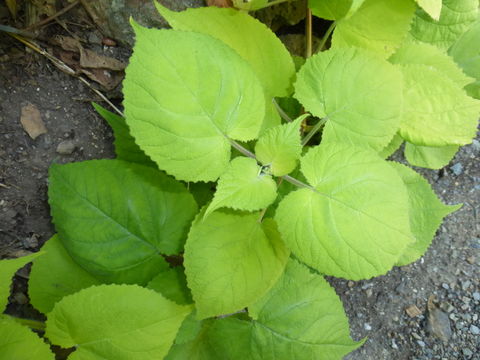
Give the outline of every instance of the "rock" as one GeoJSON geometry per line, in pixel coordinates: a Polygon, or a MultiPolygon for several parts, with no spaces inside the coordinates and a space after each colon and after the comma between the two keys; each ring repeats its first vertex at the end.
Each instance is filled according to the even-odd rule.
{"type": "Polygon", "coordinates": [[[469,349],[466,348],[462,350],[462,352],[465,357],[469,357],[473,356],[473,352],[469,349]]]}
{"type": "Polygon", "coordinates": [[[32,104],[29,104],[21,108],[21,116],[20,120],[21,124],[24,129],[32,139],[38,138],[38,136],[47,132],[45,125],[41,118],[40,112],[36,106],[32,104]]]}
{"type": "Polygon", "coordinates": [[[479,335],[480,333],[480,328],[476,327],[478,326],[472,325],[470,327],[470,332],[474,335],[479,335]]]}
{"type": "MultiPolygon", "coordinates": [[[[96,24],[101,30],[103,34],[129,46],[133,46],[134,42],[134,36],[132,28],[129,22],[130,17],[142,25],[147,27],[164,28],[169,25],[159,14],[154,5],[153,1],[147,0],[84,0],[82,3],[96,24]]],[[[204,5],[204,0],[159,0],[159,3],[172,10],[179,11],[192,7],[199,7],[204,5]]]]}
{"type": "Polygon", "coordinates": [[[462,290],[467,291],[471,284],[471,281],[468,280],[461,283],[462,290]]]}
{"type": "Polygon", "coordinates": [[[461,163],[457,163],[450,167],[450,168],[455,175],[458,176],[462,174],[463,172],[463,165],[461,163]]]}
{"type": "Polygon", "coordinates": [[[435,297],[431,296],[428,301],[428,308],[427,329],[429,333],[447,343],[452,335],[452,331],[450,325],[450,321],[448,315],[437,307],[434,303],[434,298],[435,297]]]}
{"type": "Polygon", "coordinates": [[[476,301],[480,301],[480,293],[478,292],[474,292],[473,295],[472,294],[474,300],[476,301]]]}
{"type": "Polygon", "coordinates": [[[64,140],[58,144],[56,151],[59,154],[64,155],[68,155],[72,154],[76,147],[76,144],[71,140],[64,140]]]}
{"type": "Polygon", "coordinates": [[[370,324],[366,323],[364,325],[364,329],[368,331],[372,330],[372,328],[370,324]]]}
{"type": "Polygon", "coordinates": [[[422,348],[425,347],[426,344],[424,344],[426,343],[420,340],[417,340],[418,345],[422,347],[422,348]]]}

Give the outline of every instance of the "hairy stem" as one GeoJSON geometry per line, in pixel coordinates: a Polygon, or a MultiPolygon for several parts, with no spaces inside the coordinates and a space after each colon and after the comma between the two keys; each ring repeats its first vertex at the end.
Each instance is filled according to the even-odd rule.
{"type": "Polygon", "coordinates": [[[319,52],[323,50],[326,43],[328,39],[332,33],[336,25],[336,22],[332,22],[331,24],[322,38],[318,49],[319,52]]]}
{"type": "Polygon", "coordinates": [[[326,122],[328,118],[326,117],[327,118],[320,119],[318,123],[311,129],[302,141],[302,146],[305,146],[316,133],[323,127],[326,122]]]}
{"type": "Polygon", "coordinates": [[[305,53],[305,57],[308,58],[312,55],[312,45],[313,41],[312,26],[312,13],[311,11],[308,7],[307,9],[305,27],[306,47],[305,53]]]}
{"type": "Polygon", "coordinates": [[[277,99],[273,98],[272,101],[277,111],[281,117],[283,119],[288,122],[292,122],[293,121],[288,115],[280,106],[276,100],[277,99]]]}
{"type": "Polygon", "coordinates": [[[234,140],[227,138],[232,146],[233,147],[246,156],[251,158],[256,159],[255,155],[247,149],[245,148],[234,140]]]}
{"type": "Polygon", "coordinates": [[[45,324],[44,322],[35,320],[20,318],[13,316],[5,314],[2,315],[15,321],[16,322],[31,328],[32,329],[40,331],[45,331],[45,324]]]}

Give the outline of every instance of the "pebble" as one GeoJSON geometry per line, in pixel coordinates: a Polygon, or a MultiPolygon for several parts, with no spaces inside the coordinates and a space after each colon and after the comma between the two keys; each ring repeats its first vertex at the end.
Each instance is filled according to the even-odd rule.
{"type": "Polygon", "coordinates": [[[447,290],[450,288],[448,284],[444,283],[442,283],[442,288],[446,289],[447,290]]]}
{"type": "Polygon", "coordinates": [[[466,291],[470,286],[471,285],[471,281],[467,280],[468,281],[465,281],[461,283],[462,289],[462,290],[466,291]]]}
{"type": "Polygon", "coordinates": [[[463,172],[463,165],[461,163],[457,163],[450,167],[450,168],[455,175],[458,176],[462,174],[463,172]]]}
{"type": "Polygon", "coordinates": [[[476,301],[480,301],[480,292],[474,292],[473,295],[473,299],[476,301]]]}
{"type": "MultiPolygon", "coordinates": [[[[434,308],[429,311],[428,316],[428,328],[429,332],[441,340],[446,342],[452,335],[452,330],[451,330],[449,318],[446,313],[437,308],[434,308]]],[[[458,327],[459,323],[456,324],[458,327]]]]}
{"type": "Polygon", "coordinates": [[[471,325],[470,328],[470,332],[475,335],[476,335],[480,334],[480,330],[477,326],[473,325],[471,325]]]}
{"type": "Polygon", "coordinates": [[[425,342],[421,341],[422,340],[417,340],[418,345],[422,347],[425,347],[425,342]]]}
{"type": "Polygon", "coordinates": [[[66,140],[59,143],[56,150],[57,153],[63,155],[68,155],[72,154],[76,147],[76,145],[74,141],[70,140],[66,140]]]}
{"type": "Polygon", "coordinates": [[[467,357],[471,357],[473,354],[473,352],[469,349],[466,348],[462,350],[463,355],[467,357]]]}
{"type": "Polygon", "coordinates": [[[364,325],[365,330],[369,331],[373,329],[372,328],[370,324],[366,323],[364,325]]]}

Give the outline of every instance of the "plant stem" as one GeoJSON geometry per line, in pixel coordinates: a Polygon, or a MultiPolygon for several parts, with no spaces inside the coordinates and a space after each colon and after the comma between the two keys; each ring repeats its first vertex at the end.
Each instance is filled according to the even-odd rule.
{"type": "Polygon", "coordinates": [[[302,141],[302,146],[305,146],[314,135],[323,127],[326,122],[328,118],[326,117],[324,118],[319,120],[319,121],[308,133],[302,141]]]}
{"type": "Polygon", "coordinates": [[[20,318],[13,316],[5,314],[2,315],[6,317],[7,317],[21,324],[31,328],[35,330],[41,331],[45,331],[45,324],[44,322],[35,320],[20,318]]]}
{"type": "Polygon", "coordinates": [[[256,159],[255,155],[247,149],[245,148],[234,140],[231,139],[227,137],[227,138],[232,146],[240,152],[246,156],[251,158],[256,159]]]}
{"type": "Polygon", "coordinates": [[[312,28],[312,13],[310,9],[311,8],[307,8],[306,19],[305,26],[306,46],[305,57],[308,58],[312,55],[312,45],[313,41],[312,28]]]}
{"type": "Polygon", "coordinates": [[[293,121],[288,115],[280,106],[276,100],[277,99],[273,98],[272,101],[276,109],[279,114],[284,120],[288,122],[292,122],[293,121]]]}
{"type": "Polygon", "coordinates": [[[336,21],[332,22],[324,35],[321,40],[321,41],[319,45],[318,52],[322,51],[328,39],[332,33],[336,25],[336,21]]]}
{"type": "MultiPolygon", "coordinates": [[[[240,152],[246,156],[252,158],[256,160],[256,158],[254,154],[235,141],[227,137],[227,138],[232,146],[240,152]]],[[[289,182],[298,187],[304,188],[308,188],[314,190],[314,188],[288,175],[284,175],[286,176],[282,176],[283,179],[289,182]]],[[[314,130],[313,128],[311,132],[314,130]]],[[[326,122],[326,117],[325,120],[326,122]]]]}
{"type": "Polygon", "coordinates": [[[292,177],[288,175],[281,177],[288,182],[289,182],[294,185],[301,188],[307,188],[313,190],[315,189],[309,185],[304,183],[299,180],[292,177]]]}

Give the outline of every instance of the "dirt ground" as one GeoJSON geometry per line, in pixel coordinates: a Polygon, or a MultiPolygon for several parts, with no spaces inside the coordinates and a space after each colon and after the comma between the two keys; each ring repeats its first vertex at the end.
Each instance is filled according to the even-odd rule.
{"type": "MultiPolygon", "coordinates": [[[[480,359],[480,252],[480,227],[478,215],[480,208],[480,142],[462,148],[449,166],[440,171],[420,170],[430,182],[438,195],[448,204],[464,203],[462,209],[449,216],[443,224],[427,254],[415,264],[393,270],[386,275],[369,281],[351,282],[335,279],[330,279],[343,301],[351,323],[353,337],[357,340],[367,336],[368,340],[363,347],[345,358],[349,360],[466,359],[480,359]],[[427,311],[427,300],[434,294],[437,300],[433,308],[427,311]]],[[[62,163],[113,156],[112,133],[106,123],[95,113],[89,102],[99,100],[95,94],[77,79],[61,72],[44,59],[3,34],[0,34],[0,258],[17,256],[36,251],[54,232],[50,219],[46,193],[49,166],[55,162],[62,163]],[[28,104],[34,104],[38,109],[48,131],[34,140],[29,137],[20,124],[21,108],[28,104]],[[62,151],[57,147],[64,142],[70,143],[70,150],[62,151]]],[[[36,316],[26,305],[25,273],[17,277],[9,311],[36,316]]],[[[105,47],[96,47],[111,56],[112,49],[105,47]]]]}

